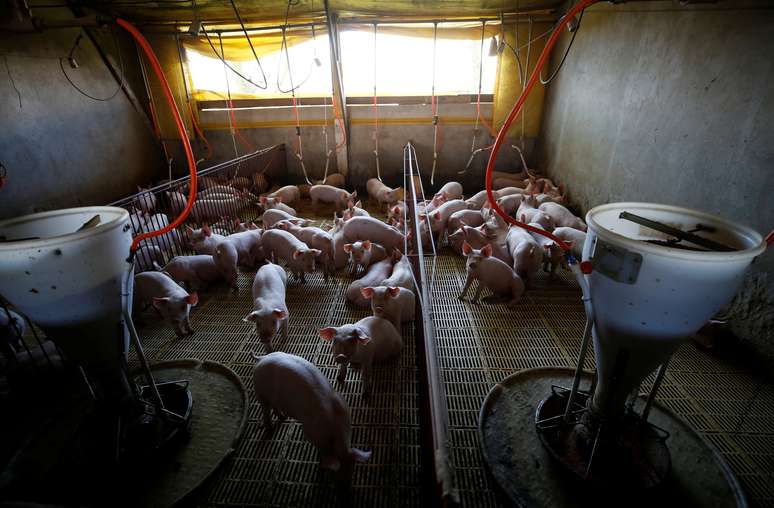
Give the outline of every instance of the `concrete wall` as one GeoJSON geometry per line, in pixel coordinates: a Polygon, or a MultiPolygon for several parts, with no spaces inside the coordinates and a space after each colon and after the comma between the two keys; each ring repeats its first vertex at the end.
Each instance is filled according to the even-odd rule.
{"type": "MultiPolygon", "coordinates": [[[[77,35],[77,30],[50,30],[42,34],[0,35],[0,119],[0,160],[8,169],[7,183],[0,191],[0,219],[37,211],[83,205],[104,204],[135,191],[137,185],[156,179],[163,162],[158,146],[140,112],[136,111],[122,91],[108,102],[96,102],[81,95],[64,79],[59,66],[59,57],[67,55],[77,35]],[[21,104],[9,77],[9,72],[21,97],[21,104]]],[[[82,89],[97,97],[108,97],[116,88],[117,84],[89,39],[84,37],[75,55],[80,68],[73,70],[64,64],[71,77],[82,89]]],[[[129,82],[136,79],[136,58],[133,45],[121,34],[121,43],[129,82]]],[[[113,53],[113,39],[109,35],[104,41],[106,52],[113,53]]]]}
{"type": "MultiPolygon", "coordinates": [[[[538,143],[539,158],[549,174],[568,185],[572,199],[584,213],[593,206],[612,201],[636,200],[666,203],[702,209],[754,227],[763,235],[774,227],[774,99],[774,12],[769,3],[725,2],[703,7],[681,7],[671,1],[594,6],[586,13],[571,52],[557,79],[549,85],[543,127],[538,143]]],[[[734,306],[733,332],[774,359],[774,252],[767,252],[754,263],[752,275],[734,306]]],[[[566,34],[553,55],[555,65],[570,38],[566,34]]]]}

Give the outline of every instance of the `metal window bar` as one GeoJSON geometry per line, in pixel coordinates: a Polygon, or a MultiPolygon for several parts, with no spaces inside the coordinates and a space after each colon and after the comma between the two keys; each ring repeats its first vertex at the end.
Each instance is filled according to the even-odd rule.
{"type": "MultiPolygon", "coordinates": [[[[430,446],[422,446],[423,460],[426,465],[423,469],[428,481],[424,483],[431,491],[427,493],[441,506],[458,506],[460,502],[456,491],[449,447],[449,415],[444,385],[441,376],[433,320],[433,311],[429,296],[428,276],[425,265],[425,255],[420,235],[419,191],[424,196],[416,153],[410,141],[404,148],[404,189],[408,194],[406,198],[406,214],[405,227],[412,232],[412,239],[407,244],[407,254],[411,262],[418,296],[417,301],[416,315],[422,318],[416,320],[417,358],[419,375],[421,429],[423,441],[430,446]],[[420,182],[418,190],[416,180],[420,182]]],[[[433,261],[435,258],[435,245],[432,244],[433,261]]]]}

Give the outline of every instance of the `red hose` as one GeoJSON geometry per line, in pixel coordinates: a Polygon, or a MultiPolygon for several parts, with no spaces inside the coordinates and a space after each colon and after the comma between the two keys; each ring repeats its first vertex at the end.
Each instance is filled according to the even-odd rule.
{"type": "Polygon", "coordinates": [[[191,180],[189,194],[185,208],[177,218],[171,223],[159,230],[140,234],[133,239],[130,249],[133,254],[141,241],[167,233],[179,226],[183,223],[191,211],[197,195],[197,183],[196,164],[190,141],[187,135],[182,118],[160,64],[150,44],[134,26],[121,18],[117,18],[116,23],[130,34],[140,46],[147,57],[161,85],[165,97],[170,108],[183,144],[188,163],[191,180]]]}
{"type": "Polygon", "coordinates": [[[767,248],[774,244],[774,230],[773,230],[766,236],[765,240],[767,245],[767,248]]]}
{"type": "Polygon", "coordinates": [[[534,233],[540,234],[552,240],[564,251],[570,251],[571,247],[561,239],[544,230],[530,226],[511,217],[507,214],[497,205],[492,188],[492,180],[495,160],[510,126],[522,109],[527,97],[538,80],[541,71],[547,62],[551,50],[557,41],[564,27],[581,11],[600,0],[582,0],[573,7],[560,21],[549,38],[538,60],[531,76],[524,90],[512,109],[498,133],[491,151],[486,170],[485,187],[492,209],[506,221],[534,233]]]}
{"type": "Polygon", "coordinates": [[[206,158],[209,159],[212,157],[212,149],[210,144],[203,132],[197,121],[195,116],[190,102],[188,102],[188,109],[192,124],[198,136],[202,139],[206,146],[208,154],[206,158]]]}

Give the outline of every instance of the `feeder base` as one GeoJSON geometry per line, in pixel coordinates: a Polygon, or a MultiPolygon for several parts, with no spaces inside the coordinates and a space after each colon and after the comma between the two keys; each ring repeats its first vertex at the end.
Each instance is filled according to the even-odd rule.
{"type": "MultiPolygon", "coordinates": [[[[630,484],[614,484],[585,481],[557,461],[543,444],[535,428],[536,410],[546,396],[552,393],[552,386],[571,386],[574,373],[573,369],[547,367],[520,371],[506,378],[489,392],[480,411],[479,420],[479,434],[484,460],[494,483],[507,505],[548,507],[579,506],[730,506],[747,507],[746,499],[738,482],[728,466],[712,446],[690,427],[662,406],[654,404],[648,420],[669,434],[667,445],[671,453],[671,467],[657,486],[641,490],[633,490],[630,484]]],[[[591,379],[589,374],[583,380],[587,386],[591,379]]]]}

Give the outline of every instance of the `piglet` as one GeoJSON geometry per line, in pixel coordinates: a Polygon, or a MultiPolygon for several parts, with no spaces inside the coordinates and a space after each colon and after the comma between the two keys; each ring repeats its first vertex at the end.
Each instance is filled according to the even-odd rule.
{"type": "Polygon", "coordinates": [[[340,188],[344,188],[345,182],[345,178],[343,174],[338,173],[328,174],[324,180],[315,181],[315,183],[320,185],[324,184],[340,188]]]}
{"type": "Polygon", "coordinates": [[[149,271],[135,275],[134,284],[134,294],[135,304],[152,304],[154,308],[158,310],[164,320],[168,321],[172,326],[179,339],[193,333],[189,319],[190,308],[198,304],[198,295],[194,292],[189,294],[168,275],[162,272],[149,271]]]}
{"type": "Polygon", "coordinates": [[[513,260],[513,269],[526,284],[529,284],[541,267],[543,259],[543,250],[527,230],[520,227],[514,227],[509,230],[507,238],[507,245],[513,260]]]}
{"type": "Polygon", "coordinates": [[[223,279],[224,277],[222,272],[212,255],[194,255],[192,256],[175,256],[162,268],[156,264],[157,270],[165,272],[174,280],[179,283],[184,283],[189,288],[193,290],[199,290],[210,284],[223,279]]]}
{"type": "Polygon", "coordinates": [[[354,204],[351,200],[348,201],[348,205],[347,209],[342,212],[342,218],[346,221],[356,216],[369,217],[371,214],[364,209],[363,210],[361,200],[354,204]]]}
{"type": "Polygon", "coordinates": [[[548,215],[552,219],[555,226],[558,227],[570,227],[583,232],[587,232],[587,227],[584,221],[574,215],[565,207],[558,203],[548,202],[540,205],[539,209],[548,215]]]}
{"type": "Polygon", "coordinates": [[[372,178],[367,181],[366,186],[369,197],[369,203],[371,199],[377,202],[379,206],[385,205],[391,206],[397,202],[400,196],[401,189],[400,187],[392,189],[376,178],[372,178]]]}
{"type": "Polygon", "coordinates": [[[281,198],[281,202],[286,205],[289,205],[296,201],[300,200],[300,191],[298,186],[292,185],[288,185],[278,189],[267,196],[269,198],[281,198]]]}
{"type": "Polygon", "coordinates": [[[271,197],[262,196],[260,199],[260,203],[265,210],[269,210],[274,209],[283,211],[288,214],[292,216],[297,216],[296,210],[289,206],[283,203],[283,199],[281,196],[271,197]]]}
{"type": "MultiPolygon", "coordinates": [[[[543,254],[543,270],[550,274],[551,278],[553,278],[555,273],[556,267],[561,261],[563,256],[560,248],[556,245],[554,241],[544,235],[530,231],[529,233],[538,244],[543,254]]],[[[541,224],[535,223],[529,223],[529,225],[538,229],[546,230],[541,224]]]]}
{"type": "Polygon", "coordinates": [[[134,269],[136,273],[155,269],[154,263],[164,264],[164,255],[161,249],[156,245],[142,245],[136,250],[134,260],[134,269]]]}
{"type": "Polygon", "coordinates": [[[230,196],[215,197],[204,199],[197,199],[192,208],[190,216],[194,221],[200,223],[212,219],[216,219],[225,216],[229,216],[233,217],[238,216],[242,208],[247,204],[247,200],[241,196],[228,195],[230,196]]]}
{"type": "Polygon", "coordinates": [[[373,364],[387,361],[399,356],[403,347],[403,343],[400,335],[396,328],[385,318],[371,316],[363,319],[353,324],[347,324],[340,327],[330,327],[319,330],[319,334],[322,339],[333,342],[332,349],[335,362],[340,365],[337,380],[342,383],[346,380],[347,368],[350,363],[361,365],[362,391],[363,398],[371,394],[371,377],[373,364]]]}
{"type": "Polygon", "coordinates": [[[349,256],[351,264],[351,274],[354,278],[357,274],[360,267],[366,272],[372,262],[377,262],[387,257],[387,251],[380,245],[366,240],[352,243],[347,243],[343,245],[344,250],[349,256]]]}
{"type": "Polygon", "coordinates": [[[336,217],[334,213],[334,222],[333,227],[329,232],[332,237],[333,261],[333,266],[335,270],[341,269],[345,267],[348,260],[348,256],[344,249],[344,244],[348,243],[344,237],[343,230],[343,226],[345,222],[342,218],[336,217]]]}
{"type": "Polygon", "coordinates": [[[415,296],[412,290],[399,287],[382,286],[366,287],[361,290],[363,297],[371,300],[371,308],[374,316],[386,319],[392,323],[396,330],[400,332],[401,328],[401,323],[413,320],[415,315],[415,296]]]}
{"type": "Polygon", "coordinates": [[[436,246],[440,244],[446,231],[448,218],[454,213],[463,210],[467,210],[467,204],[462,200],[457,199],[446,202],[433,211],[427,214],[425,219],[420,225],[420,229],[424,246],[430,246],[430,240],[429,236],[430,232],[437,236],[436,246]]]}
{"type": "Polygon", "coordinates": [[[381,285],[393,287],[400,287],[414,291],[415,288],[412,268],[410,263],[408,257],[396,250],[393,250],[392,256],[392,260],[394,264],[391,275],[382,281],[381,285]]]}
{"type": "Polygon", "coordinates": [[[467,257],[466,264],[467,278],[463,289],[458,298],[462,300],[474,280],[478,278],[479,286],[471,302],[476,304],[484,287],[491,290],[493,294],[483,300],[488,303],[494,303],[504,297],[509,307],[515,306],[523,294],[525,287],[523,281],[512,269],[509,265],[496,258],[492,257],[492,245],[486,245],[479,250],[473,249],[469,244],[463,243],[463,253],[467,257]]]}
{"type": "Polygon", "coordinates": [[[357,191],[350,193],[345,190],[329,185],[315,185],[310,188],[309,194],[314,208],[316,210],[319,202],[334,204],[337,212],[339,212],[346,208],[349,200],[355,200],[357,196],[357,191]]]}
{"type": "Polygon", "coordinates": [[[264,228],[267,229],[274,227],[276,223],[282,220],[288,220],[302,226],[306,224],[306,220],[294,216],[281,210],[275,209],[265,210],[261,217],[261,220],[264,228]]]}
{"type": "Polygon", "coordinates": [[[238,291],[238,271],[237,269],[239,257],[238,251],[235,244],[225,239],[218,242],[212,255],[213,260],[221,275],[227,282],[234,291],[238,291]]]}
{"type": "Polygon", "coordinates": [[[482,190],[477,193],[466,201],[467,208],[473,210],[480,210],[483,206],[488,200],[488,198],[486,190],[482,190]]]}
{"type": "Polygon", "coordinates": [[[392,270],[392,261],[389,257],[376,263],[372,264],[364,276],[352,282],[348,287],[345,294],[346,300],[357,307],[368,308],[369,302],[362,295],[361,290],[366,287],[370,287],[382,285],[384,280],[390,277],[392,270]]]}
{"type": "Polygon", "coordinates": [[[155,210],[157,203],[157,198],[149,189],[145,189],[139,186],[137,187],[138,193],[133,206],[146,214],[152,214],[155,210]]]}
{"type": "Polygon", "coordinates": [[[272,340],[279,329],[283,340],[287,339],[289,315],[285,300],[286,296],[287,275],[284,269],[277,264],[269,263],[259,268],[256,273],[252,287],[253,309],[242,321],[255,324],[257,336],[265,346],[267,352],[272,352],[272,340]]]}
{"type": "Polygon", "coordinates": [[[216,246],[220,241],[225,240],[225,236],[213,232],[209,226],[205,224],[201,229],[194,229],[189,226],[186,226],[186,234],[189,246],[198,254],[213,254],[216,246]]]}
{"type": "Polygon", "coordinates": [[[236,249],[238,256],[238,265],[248,269],[253,269],[265,260],[265,254],[262,245],[262,240],[263,230],[257,228],[231,234],[225,237],[225,241],[232,243],[236,249]]]}
{"type": "Polygon", "coordinates": [[[483,224],[484,220],[483,216],[479,210],[465,209],[454,212],[450,215],[447,221],[446,230],[448,232],[454,232],[464,225],[468,225],[473,227],[477,227],[483,224]]]}
{"type": "Polygon", "coordinates": [[[524,200],[526,196],[523,194],[511,194],[503,197],[497,200],[497,205],[506,213],[510,215],[514,214],[518,209],[524,200]]]}
{"type": "Polygon", "coordinates": [[[345,239],[351,243],[360,240],[367,240],[378,243],[390,251],[397,249],[403,252],[404,242],[404,236],[397,228],[390,226],[375,218],[371,217],[355,217],[343,223],[342,230],[345,239]]]}
{"type": "Polygon", "coordinates": [[[273,260],[285,260],[292,273],[305,284],[305,274],[313,272],[316,266],[316,260],[322,251],[318,249],[309,248],[306,244],[287,231],[279,229],[272,229],[263,233],[262,241],[265,254],[273,260]]]}
{"type": "Polygon", "coordinates": [[[513,186],[508,186],[510,187],[505,187],[493,192],[496,199],[501,199],[507,196],[517,194],[525,194],[524,188],[513,186]]]}
{"type": "Polygon", "coordinates": [[[334,471],[345,481],[351,478],[355,462],[366,462],[372,453],[351,447],[351,425],[349,409],[341,397],[332,388],[327,378],[311,363],[300,357],[280,352],[275,352],[258,359],[253,375],[256,398],[262,406],[264,427],[268,431],[272,431],[271,409],[280,418],[286,416],[298,420],[302,425],[305,437],[316,447],[320,455],[321,467],[334,471]]]}
{"type": "MultiPolygon", "coordinates": [[[[507,247],[507,229],[503,230],[499,230],[495,233],[486,234],[484,231],[484,225],[477,228],[466,226],[461,227],[463,241],[460,245],[460,252],[464,255],[462,251],[462,246],[466,242],[476,249],[482,248],[488,244],[492,247],[492,255],[510,266],[513,264],[513,259],[507,247]]],[[[458,242],[458,239],[453,240],[458,242]]]]}
{"type": "Polygon", "coordinates": [[[334,273],[335,269],[333,263],[333,239],[331,234],[317,227],[301,227],[288,221],[282,221],[278,224],[278,228],[287,231],[306,244],[307,246],[321,251],[319,258],[320,265],[324,268],[324,276],[327,280],[328,275],[334,273]]]}
{"type": "Polygon", "coordinates": [[[388,210],[387,217],[387,223],[393,225],[399,228],[401,231],[405,222],[406,210],[407,210],[406,205],[404,201],[398,201],[395,205],[391,206],[388,210]]]}
{"type": "Polygon", "coordinates": [[[450,200],[462,199],[463,195],[463,188],[461,184],[455,181],[451,181],[443,185],[436,194],[445,194],[447,199],[450,200]]]}

